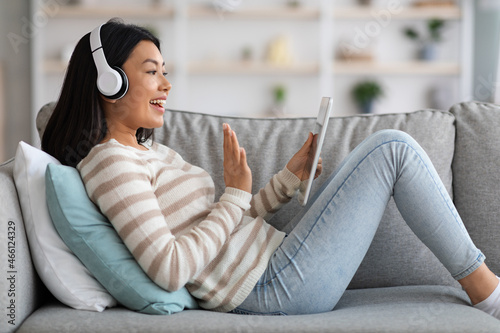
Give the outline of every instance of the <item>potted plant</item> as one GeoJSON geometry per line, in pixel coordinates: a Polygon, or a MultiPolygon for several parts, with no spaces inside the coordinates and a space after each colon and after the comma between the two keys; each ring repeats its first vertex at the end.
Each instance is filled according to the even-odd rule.
{"type": "Polygon", "coordinates": [[[352,97],[355,102],[358,106],[361,113],[367,114],[372,112],[373,102],[377,99],[383,96],[383,90],[381,86],[377,81],[368,80],[357,83],[352,89],[352,97]]]}
{"type": "Polygon", "coordinates": [[[419,59],[427,60],[431,60],[435,59],[436,53],[435,49],[438,42],[442,41],[442,32],[445,25],[445,21],[441,19],[432,19],[427,21],[427,36],[423,36],[415,29],[411,27],[407,27],[403,30],[406,37],[419,43],[419,59]]]}

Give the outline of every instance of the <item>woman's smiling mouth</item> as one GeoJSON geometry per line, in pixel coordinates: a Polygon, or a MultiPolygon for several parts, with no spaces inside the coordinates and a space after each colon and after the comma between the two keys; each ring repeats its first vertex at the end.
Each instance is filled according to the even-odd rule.
{"type": "Polygon", "coordinates": [[[166,99],[161,98],[159,99],[154,99],[149,101],[149,104],[154,108],[159,111],[163,113],[165,109],[164,108],[164,104],[166,103],[166,99]]]}

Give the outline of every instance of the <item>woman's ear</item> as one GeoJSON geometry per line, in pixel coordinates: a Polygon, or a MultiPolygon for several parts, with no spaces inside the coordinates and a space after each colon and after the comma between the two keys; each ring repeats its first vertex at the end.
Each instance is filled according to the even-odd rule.
{"type": "Polygon", "coordinates": [[[100,96],[105,103],[115,104],[118,100],[116,99],[111,99],[106,97],[102,95],[100,96]]]}

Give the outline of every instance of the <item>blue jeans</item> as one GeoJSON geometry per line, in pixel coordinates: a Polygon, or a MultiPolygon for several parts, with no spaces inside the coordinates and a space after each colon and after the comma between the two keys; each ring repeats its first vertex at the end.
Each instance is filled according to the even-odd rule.
{"type": "Polygon", "coordinates": [[[388,202],[392,196],[403,218],[414,233],[436,256],[455,279],[461,279],[477,269],[484,261],[484,256],[472,242],[452,201],[427,155],[414,139],[401,131],[385,130],[376,133],[365,140],[352,152],[312,198],[302,212],[291,221],[287,227],[290,232],[272,257],[266,270],[246,300],[232,312],[251,314],[304,314],[331,311],[340,299],[363,259],[372,241],[388,202]]]}

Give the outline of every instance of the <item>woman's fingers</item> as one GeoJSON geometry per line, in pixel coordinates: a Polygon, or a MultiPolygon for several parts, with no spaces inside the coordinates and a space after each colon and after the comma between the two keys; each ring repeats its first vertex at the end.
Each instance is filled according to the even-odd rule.
{"type": "Polygon", "coordinates": [[[314,137],[313,133],[309,131],[307,140],[306,140],[301,148],[298,152],[299,153],[305,155],[309,154],[310,151],[313,143],[314,137]]]}
{"type": "Polygon", "coordinates": [[[242,166],[248,165],[247,164],[246,152],[244,148],[239,148],[239,161],[242,166]]]}
{"type": "Polygon", "coordinates": [[[318,161],[317,169],[316,170],[315,177],[314,177],[315,179],[321,175],[322,171],[322,158],[320,157],[318,161]]]}
{"type": "Polygon", "coordinates": [[[240,147],[235,133],[228,124],[223,124],[224,136],[224,179],[227,186],[237,188],[251,193],[252,180],[251,171],[247,163],[246,151],[240,147]]]}
{"type": "Polygon", "coordinates": [[[223,124],[223,136],[224,138],[223,145],[224,161],[227,163],[229,161],[230,157],[231,146],[230,129],[228,124],[223,124]]]}
{"type": "MultiPolygon", "coordinates": [[[[241,158],[242,154],[241,152],[242,148],[240,148],[236,134],[230,127],[229,124],[223,124],[224,134],[224,155],[225,161],[235,165],[241,164],[241,158]]],[[[245,155],[245,164],[246,162],[246,153],[245,155]]]]}
{"type": "Polygon", "coordinates": [[[238,164],[240,163],[240,156],[241,152],[240,151],[240,147],[237,139],[236,134],[232,129],[231,132],[231,147],[233,155],[233,159],[237,165],[238,164]]]}

